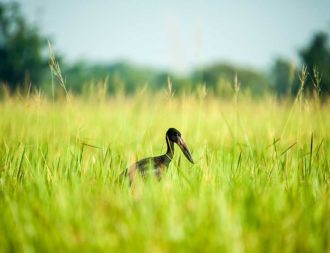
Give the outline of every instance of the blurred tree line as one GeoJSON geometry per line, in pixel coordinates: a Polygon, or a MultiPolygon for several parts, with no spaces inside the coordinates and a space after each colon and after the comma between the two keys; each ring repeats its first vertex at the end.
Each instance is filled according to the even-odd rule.
{"type": "MultiPolygon", "coordinates": [[[[328,34],[322,32],[318,32],[313,37],[309,45],[299,51],[299,55],[303,64],[307,69],[308,76],[305,83],[304,90],[306,93],[311,94],[315,88],[319,88],[321,92],[321,95],[325,96],[330,94],[330,48],[328,40],[328,34]]],[[[294,64],[287,60],[279,58],[275,60],[270,73],[271,85],[279,97],[282,97],[290,95],[295,95],[299,89],[301,80],[299,78],[299,69],[294,64]]]]}
{"type": "MultiPolygon", "coordinates": [[[[152,91],[156,91],[167,87],[168,76],[172,80],[173,88],[177,93],[193,91],[203,85],[215,94],[223,97],[231,96],[234,91],[233,85],[234,77],[238,76],[242,91],[255,96],[261,96],[266,93],[275,92],[279,98],[295,95],[299,88],[299,71],[296,65],[285,59],[276,59],[269,72],[247,68],[239,67],[228,64],[216,64],[197,69],[188,75],[180,76],[169,72],[135,66],[126,62],[122,62],[111,64],[100,64],[83,61],[68,65],[63,61],[59,61],[68,89],[75,93],[82,93],[96,85],[105,85],[108,93],[112,94],[120,92],[129,94],[146,87],[152,91]]],[[[18,4],[14,3],[0,3],[0,85],[8,87],[12,91],[29,86],[48,92],[52,89],[52,81],[48,65],[49,57],[46,38],[39,33],[36,28],[27,23],[20,11],[18,4]]],[[[327,38],[328,34],[320,32],[316,34],[308,45],[299,52],[301,63],[306,66],[309,74],[305,86],[305,91],[310,94],[318,81],[322,94],[327,96],[330,92],[330,49],[327,38]]]]}
{"type": "Polygon", "coordinates": [[[17,3],[10,2],[8,3],[0,3],[0,81],[7,84],[11,90],[13,90],[24,85],[29,85],[30,83],[36,86],[43,80],[46,68],[47,68],[47,58],[45,54],[44,48],[46,44],[46,40],[40,35],[37,29],[29,25],[23,17],[17,3]]]}

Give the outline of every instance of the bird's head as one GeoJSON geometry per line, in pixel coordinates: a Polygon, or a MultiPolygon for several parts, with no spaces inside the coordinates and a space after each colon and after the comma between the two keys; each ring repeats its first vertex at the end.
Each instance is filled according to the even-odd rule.
{"type": "Polygon", "coordinates": [[[188,160],[192,163],[194,163],[194,162],[191,155],[190,151],[181,134],[177,129],[173,128],[169,128],[166,134],[166,138],[170,141],[176,143],[180,148],[188,160]]]}

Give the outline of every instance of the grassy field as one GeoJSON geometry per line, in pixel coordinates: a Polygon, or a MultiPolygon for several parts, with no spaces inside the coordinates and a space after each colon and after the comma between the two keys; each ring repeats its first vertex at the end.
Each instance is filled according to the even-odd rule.
{"type": "Polygon", "coordinates": [[[74,98],[53,101],[39,96],[4,98],[0,103],[0,252],[221,252],[330,252],[330,103],[325,103],[320,107],[313,101],[305,100],[280,103],[269,97],[256,102],[244,97],[232,100],[222,100],[204,94],[174,97],[161,93],[152,96],[142,92],[131,97],[118,96],[111,98],[74,98]],[[181,131],[196,163],[191,165],[176,146],[174,159],[162,181],[158,182],[152,178],[131,188],[127,183],[120,184],[117,179],[122,170],[137,159],[166,152],[165,133],[169,127],[175,127],[181,131]]]}

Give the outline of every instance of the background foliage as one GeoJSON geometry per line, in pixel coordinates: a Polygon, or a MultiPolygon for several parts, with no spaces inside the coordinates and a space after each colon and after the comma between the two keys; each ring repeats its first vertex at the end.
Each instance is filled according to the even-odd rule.
{"type": "MultiPolygon", "coordinates": [[[[330,49],[326,33],[320,32],[315,34],[306,47],[299,52],[301,61],[298,65],[283,59],[275,59],[273,66],[268,70],[260,70],[237,66],[226,63],[216,63],[212,65],[200,67],[190,73],[180,75],[164,70],[163,71],[134,65],[127,62],[110,63],[104,64],[82,61],[71,64],[67,64],[64,59],[56,53],[57,59],[61,58],[60,65],[69,90],[75,93],[84,93],[94,85],[105,85],[107,94],[119,92],[131,94],[146,87],[152,91],[156,91],[166,87],[168,78],[171,77],[174,90],[179,94],[199,89],[200,86],[206,86],[210,92],[225,97],[234,93],[228,84],[232,82],[237,74],[241,84],[241,89],[252,96],[259,97],[268,93],[275,92],[279,98],[297,94],[299,87],[298,73],[301,65],[306,65],[309,75],[307,79],[305,92],[310,93],[316,82],[315,69],[320,76],[319,87],[322,95],[326,96],[330,91],[330,71],[330,49]]],[[[22,15],[17,4],[9,3],[0,3],[0,82],[10,88],[11,91],[31,86],[40,89],[47,94],[51,94],[52,81],[47,66],[49,58],[45,36],[40,34],[37,28],[28,24],[22,15]]]]}

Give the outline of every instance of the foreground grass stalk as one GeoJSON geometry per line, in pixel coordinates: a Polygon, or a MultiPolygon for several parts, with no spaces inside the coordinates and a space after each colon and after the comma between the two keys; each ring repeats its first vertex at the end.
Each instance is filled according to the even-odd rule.
{"type": "Polygon", "coordinates": [[[69,95],[67,90],[66,87],[64,78],[63,78],[61,69],[59,64],[56,59],[51,43],[48,41],[49,50],[50,58],[49,63],[49,67],[51,72],[52,78],[52,88],[53,96],[54,98],[54,94],[55,90],[54,91],[53,77],[55,76],[59,83],[59,84],[63,89],[65,93],[67,99],[69,99],[69,95]]]}

